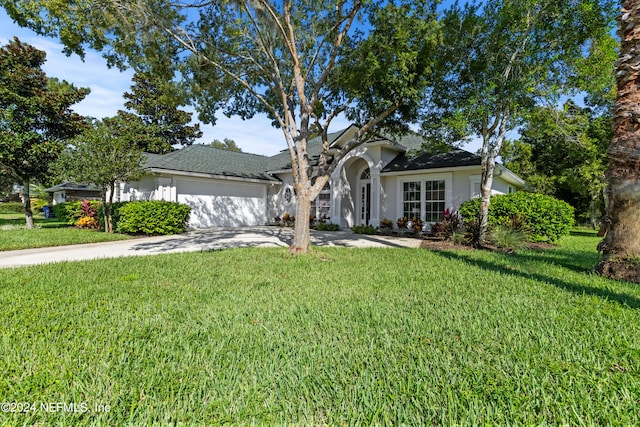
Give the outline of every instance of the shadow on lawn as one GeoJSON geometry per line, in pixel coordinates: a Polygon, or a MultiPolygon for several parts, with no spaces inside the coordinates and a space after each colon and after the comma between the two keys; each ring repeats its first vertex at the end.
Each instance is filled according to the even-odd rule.
{"type": "MultiPolygon", "coordinates": [[[[151,242],[138,243],[131,248],[135,251],[147,251],[151,253],[167,252],[181,249],[190,246],[206,251],[212,251],[230,248],[257,247],[288,247],[293,239],[293,229],[280,227],[264,226],[252,227],[214,228],[196,230],[151,242]]],[[[358,235],[345,231],[328,232],[312,231],[311,235],[312,245],[320,247],[327,246],[350,247],[382,247],[405,248],[415,242],[405,239],[397,239],[381,236],[372,236],[358,235]]]]}
{"type": "MultiPolygon", "coordinates": [[[[478,267],[485,270],[521,277],[551,284],[561,289],[580,295],[590,295],[599,297],[635,309],[640,308],[640,299],[634,296],[627,294],[571,282],[551,276],[538,273],[532,273],[521,271],[515,268],[503,265],[498,263],[485,260],[475,259],[467,255],[463,254],[445,251],[437,251],[437,255],[456,261],[461,261],[470,265],[478,267]]],[[[583,273],[592,269],[588,270],[581,268],[575,269],[570,266],[565,265],[566,258],[543,255],[506,254],[505,257],[521,260],[532,263],[539,262],[544,262],[551,263],[583,273]]],[[[553,254],[550,251],[548,255],[553,254]]]]}
{"type": "Polygon", "coordinates": [[[526,262],[533,262],[552,263],[576,272],[583,273],[593,272],[595,266],[600,259],[600,253],[593,251],[588,251],[570,250],[557,248],[547,251],[533,251],[525,253],[514,253],[506,255],[526,262]]]}
{"type": "MultiPolygon", "coordinates": [[[[43,228],[64,228],[69,226],[67,223],[61,220],[53,218],[54,219],[45,219],[38,216],[34,216],[33,219],[36,226],[43,228]]],[[[26,220],[24,214],[16,214],[8,217],[5,215],[4,217],[0,216],[0,226],[4,225],[21,226],[26,225],[26,220]]]]}

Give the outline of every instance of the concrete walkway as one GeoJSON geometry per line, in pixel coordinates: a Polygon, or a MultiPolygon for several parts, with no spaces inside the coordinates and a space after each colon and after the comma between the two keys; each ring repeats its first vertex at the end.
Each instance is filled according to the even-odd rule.
{"type": "MultiPolygon", "coordinates": [[[[196,230],[178,235],[152,237],[110,242],[9,251],[0,251],[0,268],[16,267],[65,261],[88,260],[92,259],[150,255],[165,253],[217,250],[236,247],[288,247],[293,238],[293,230],[288,228],[263,226],[265,227],[215,228],[196,230]]],[[[312,231],[311,236],[313,246],[372,247],[418,248],[421,242],[419,239],[378,236],[358,235],[349,231],[327,232],[312,231]]]]}

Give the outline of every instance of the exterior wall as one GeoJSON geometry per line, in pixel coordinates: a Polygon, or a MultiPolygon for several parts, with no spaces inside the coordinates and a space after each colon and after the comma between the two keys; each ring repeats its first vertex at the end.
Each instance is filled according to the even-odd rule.
{"type": "MultiPolygon", "coordinates": [[[[442,171],[424,172],[382,176],[383,203],[381,203],[381,218],[388,218],[395,222],[403,213],[403,182],[412,181],[445,180],[445,207],[453,211],[457,210],[463,202],[479,196],[480,166],[476,168],[454,168],[442,171]]],[[[493,179],[492,194],[505,194],[516,191],[516,187],[498,176],[493,179]]]]}
{"type": "Polygon", "coordinates": [[[192,209],[188,227],[201,228],[219,226],[240,226],[263,225],[267,223],[267,196],[269,184],[210,178],[199,178],[165,175],[156,176],[148,175],[143,177],[140,181],[128,183],[120,183],[115,199],[121,201],[148,200],[162,200],[173,201],[189,205],[192,209]]]}
{"type": "Polygon", "coordinates": [[[155,198],[156,196],[157,185],[156,177],[149,175],[142,177],[139,181],[135,181],[123,183],[120,183],[113,200],[122,201],[136,201],[157,200],[161,200],[155,198]]]}
{"type": "Polygon", "coordinates": [[[285,173],[278,174],[278,178],[282,181],[281,185],[275,184],[269,187],[268,194],[268,206],[267,217],[270,223],[276,217],[282,217],[286,213],[292,216],[295,216],[296,208],[296,203],[295,194],[293,186],[293,175],[290,171],[285,173]],[[287,201],[285,195],[287,191],[291,197],[289,201],[287,201]]]}
{"type": "Polygon", "coordinates": [[[58,191],[53,193],[52,202],[53,205],[55,205],[59,203],[63,203],[66,202],[66,193],[61,191],[58,191]]]}

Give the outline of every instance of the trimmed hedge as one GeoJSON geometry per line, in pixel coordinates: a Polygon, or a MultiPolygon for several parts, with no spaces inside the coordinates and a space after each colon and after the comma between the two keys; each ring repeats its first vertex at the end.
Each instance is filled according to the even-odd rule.
{"type": "MultiPolygon", "coordinates": [[[[53,205],[53,210],[54,214],[57,219],[63,220],[69,225],[75,225],[78,220],[83,214],[81,207],[82,201],[76,201],[60,203],[53,205]]],[[[101,208],[102,202],[95,200],[89,200],[89,204],[98,211],[101,212],[101,208]]]]}
{"type": "MultiPolygon", "coordinates": [[[[574,224],[574,208],[565,202],[546,195],[523,192],[517,192],[512,194],[491,196],[489,212],[489,226],[510,225],[512,218],[517,215],[524,223],[529,233],[529,240],[536,242],[547,242],[554,243],[561,237],[567,235],[574,224]]],[[[479,213],[480,205],[480,199],[476,198],[465,202],[460,206],[459,211],[465,221],[476,219],[479,213]]]]}
{"type": "Polygon", "coordinates": [[[12,214],[13,213],[24,213],[24,207],[23,203],[19,202],[7,202],[5,203],[0,203],[0,213],[12,214]]]}
{"type": "Polygon", "coordinates": [[[178,234],[185,231],[188,221],[191,209],[189,206],[179,203],[163,201],[135,201],[124,204],[117,209],[117,214],[114,213],[114,223],[115,231],[120,233],[135,234],[157,235],[178,234]]]}
{"type": "MultiPolygon", "coordinates": [[[[23,202],[5,202],[0,204],[0,213],[9,214],[17,213],[21,214],[25,212],[23,202]]],[[[49,203],[47,200],[35,198],[31,198],[31,208],[33,213],[38,213],[43,211],[43,207],[48,205],[49,203]]]]}

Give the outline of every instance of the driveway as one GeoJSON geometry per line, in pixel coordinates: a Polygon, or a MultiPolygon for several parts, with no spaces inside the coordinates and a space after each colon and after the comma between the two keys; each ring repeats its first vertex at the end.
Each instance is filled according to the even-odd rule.
{"type": "MultiPolygon", "coordinates": [[[[122,241],[10,251],[0,251],[0,268],[15,267],[65,261],[86,260],[127,256],[138,256],[168,253],[217,250],[238,247],[288,247],[293,238],[293,230],[288,228],[262,226],[262,227],[216,228],[194,230],[180,235],[148,237],[122,241]]],[[[358,235],[349,231],[321,232],[312,230],[311,237],[313,246],[366,247],[414,248],[420,247],[421,240],[417,239],[380,236],[358,235]]]]}

